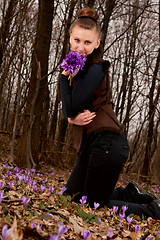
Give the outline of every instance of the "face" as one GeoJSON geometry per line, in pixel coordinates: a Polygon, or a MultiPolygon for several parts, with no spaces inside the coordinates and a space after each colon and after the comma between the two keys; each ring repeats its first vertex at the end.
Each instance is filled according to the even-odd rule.
{"type": "Polygon", "coordinates": [[[94,49],[98,48],[100,44],[100,41],[98,33],[95,28],[88,30],[90,29],[85,29],[80,27],[77,25],[78,26],[74,26],[70,35],[70,42],[72,50],[73,51],[79,52],[85,56],[85,57],[92,53],[94,49]]]}

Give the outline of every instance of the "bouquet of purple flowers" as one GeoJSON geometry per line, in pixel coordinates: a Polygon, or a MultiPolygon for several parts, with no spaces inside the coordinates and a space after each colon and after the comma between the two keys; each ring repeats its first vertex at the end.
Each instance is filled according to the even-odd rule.
{"type": "Polygon", "coordinates": [[[73,51],[71,52],[70,52],[62,62],[60,66],[61,66],[61,68],[65,70],[68,74],[69,72],[69,77],[68,79],[70,80],[70,84],[71,86],[71,82],[74,75],[76,75],[79,70],[83,70],[83,68],[85,64],[85,62],[87,58],[85,57],[80,53],[78,53],[74,51],[73,51]]]}

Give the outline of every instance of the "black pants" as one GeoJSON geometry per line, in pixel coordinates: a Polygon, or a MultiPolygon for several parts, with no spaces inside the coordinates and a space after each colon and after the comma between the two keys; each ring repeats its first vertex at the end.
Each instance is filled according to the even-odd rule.
{"type": "Polygon", "coordinates": [[[106,131],[98,135],[95,131],[87,140],[84,150],[77,161],[76,165],[66,185],[67,189],[67,193],[71,195],[76,195],[75,200],[79,200],[83,196],[87,196],[87,200],[92,208],[94,203],[94,202],[98,203],[102,206],[106,205],[111,208],[115,205],[119,207],[119,209],[124,205],[128,206],[127,214],[133,213],[142,217],[143,215],[147,217],[150,216],[154,218],[157,218],[152,210],[156,206],[148,206],[140,204],[131,203],[127,201],[127,193],[124,188],[115,189],[115,186],[125,163],[127,160],[129,152],[129,148],[127,139],[125,134],[123,132],[121,135],[116,133],[106,131]]]}

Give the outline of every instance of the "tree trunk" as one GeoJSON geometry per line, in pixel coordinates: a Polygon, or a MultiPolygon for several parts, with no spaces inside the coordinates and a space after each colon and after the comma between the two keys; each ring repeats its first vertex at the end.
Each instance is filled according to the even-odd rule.
{"type": "MultiPolygon", "coordinates": [[[[60,114],[59,122],[58,127],[56,142],[54,146],[54,162],[58,161],[57,160],[57,155],[59,159],[60,157],[61,159],[60,155],[63,151],[63,148],[65,140],[65,136],[68,123],[64,118],[63,114],[60,114]]],[[[75,0],[72,0],[70,4],[69,12],[67,22],[66,20],[66,25],[64,35],[64,39],[65,39],[64,43],[60,60],[61,63],[63,59],[63,57],[64,59],[67,53],[69,41],[69,30],[71,23],[72,18],[73,16],[73,12],[75,8],[76,2],[75,0]],[[67,38],[67,42],[66,40],[67,38]]],[[[58,118],[55,116],[58,112],[58,98],[60,97],[60,93],[59,91],[56,97],[56,102],[54,111],[54,115],[52,120],[58,118]]],[[[60,81],[59,83],[60,77],[59,75],[58,86],[58,92],[60,87],[59,88],[60,81]]],[[[53,125],[53,120],[52,122],[52,127],[53,125]]],[[[54,131],[55,133],[55,129],[54,127],[54,131]]],[[[55,127],[57,126],[55,125],[54,125],[55,127]]],[[[53,134],[52,137],[53,139],[53,134]]]]}
{"type": "Polygon", "coordinates": [[[157,60],[155,68],[153,75],[152,84],[150,89],[149,98],[149,116],[148,121],[149,121],[148,125],[148,129],[147,140],[145,153],[143,166],[141,172],[141,174],[146,175],[148,175],[150,170],[150,166],[152,155],[152,147],[154,127],[154,120],[155,112],[157,105],[154,104],[154,92],[155,92],[157,76],[159,68],[160,62],[160,49],[159,47],[158,57],[157,55],[157,60]]]}
{"type": "Polygon", "coordinates": [[[38,21],[37,26],[35,43],[32,58],[32,64],[31,62],[32,69],[30,81],[29,86],[29,90],[27,99],[26,104],[25,115],[23,127],[23,132],[20,140],[18,144],[18,150],[16,156],[16,163],[21,166],[25,166],[32,167],[34,161],[37,165],[39,161],[39,156],[41,149],[42,120],[44,105],[45,95],[48,91],[47,79],[48,65],[48,60],[51,37],[53,16],[54,2],[53,0],[39,0],[39,6],[38,21]]]}
{"type": "Polygon", "coordinates": [[[103,48],[104,48],[105,44],[106,37],[107,35],[108,27],[111,15],[112,15],[113,10],[115,6],[115,0],[109,0],[111,1],[106,1],[106,10],[105,10],[103,23],[102,30],[102,38],[101,40],[103,48]]]}

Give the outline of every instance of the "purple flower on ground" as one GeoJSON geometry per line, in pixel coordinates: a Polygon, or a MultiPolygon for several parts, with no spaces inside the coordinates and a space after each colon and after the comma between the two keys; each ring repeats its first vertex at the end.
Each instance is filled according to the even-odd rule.
{"type": "Polygon", "coordinates": [[[45,179],[45,183],[49,182],[47,181],[49,180],[45,179]]]}
{"type": "Polygon", "coordinates": [[[141,228],[141,226],[137,225],[133,226],[135,227],[136,234],[141,228]]]}
{"type": "Polygon", "coordinates": [[[152,238],[151,237],[147,237],[147,240],[152,240],[152,238]]]}
{"type": "Polygon", "coordinates": [[[134,220],[133,217],[127,216],[128,228],[129,231],[129,224],[134,220]]]}
{"type": "Polygon", "coordinates": [[[58,234],[59,235],[52,235],[50,236],[50,240],[61,240],[60,235],[61,235],[67,232],[68,228],[69,227],[65,227],[67,226],[61,224],[59,227],[58,234]]]}
{"type": "Polygon", "coordinates": [[[0,188],[1,190],[4,186],[4,183],[2,182],[0,182],[0,188]]]}
{"type": "Polygon", "coordinates": [[[46,185],[40,185],[41,191],[42,194],[45,190],[46,188],[46,185]]]}
{"type": "Polygon", "coordinates": [[[42,225],[37,225],[36,228],[37,232],[38,231],[42,228],[42,225]]]}
{"type": "Polygon", "coordinates": [[[24,212],[25,210],[25,208],[28,203],[29,202],[31,198],[23,197],[21,199],[23,203],[24,207],[24,212]]]}
{"type": "Polygon", "coordinates": [[[100,218],[98,218],[98,222],[101,224],[102,223],[100,218]]]}
{"type": "Polygon", "coordinates": [[[14,182],[13,182],[9,182],[9,186],[11,190],[12,188],[15,184],[14,182]]]}
{"type": "MultiPolygon", "coordinates": [[[[61,66],[62,70],[63,69],[70,75],[69,77],[70,81],[72,77],[72,75],[78,74],[76,73],[80,70],[83,70],[83,68],[85,64],[85,62],[87,58],[85,57],[80,53],[78,53],[74,51],[70,52],[62,62],[60,66],[61,66]]],[[[70,82],[71,85],[71,81],[70,82]]]]}
{"type": "Polygon", "coordinates": [[[25,170],[25,174],[30,175],[31,173],[31,171],[27,169],[25,170]]]}
{"type": "Polygon", "coordinates": [[[32,176],[35,172],[35,169],[31,169],[32,176]]]}
{"type": "Polygon", "coordinates": [[[19,180],[18,181],[19,184],[21,184],[21,182],[24,178],[24,176],[19,174],[20,173],[16,174],[16,176],[17,176],[19,180]]]}
{"type": "Polygon", "coordinates": [[[122,206],[123,213],[125,213],[128,208],[127,206],[122,206]]]}
{"type": "Polygon", "coordinates": [[[31,226],[32,229],[36,227],[36,226],[34,222],[33,223],[32,221],[31,226]]]}
{"type": "Polygon", "coordinates": [[[121,221],[125,218],[125,214],[123,213],[124,214],[119,214],[120,219],[121,221]]]}
{"type": "Polygon", "coordinates": [[[67,226],[61,224],[59,227],[58,234],[59,235],[61,235],[67,232],[68,228],[69,227],[65,227],[67,226]]]}
{"type": "Polygon", "coordinates": [[[50,195],[54,190],[56,188],[53,187],[49,187],[50,195]]]}
{"type": "Polygon", "coordinates": [[[5,224],[2,230],[2,240],[5,240],[11,233],[11,228],[8,229],[7,223],[6,226],[5,224]]]}
{"type": "Polygon", "coordinates": [[[25,180],[27,184],[29,183],[31,178],[29,177],[31,176],[27,176],[26,175],[25,180]]]}
{"type": "Polygon", "coordinates": [[[32,180],[29,182],[31,183],[31,187],[35,185],[36,183],[36,181],[32,180]]]}
{"type": "Polygon", "coordinates": [[[35,184],[33,188],[34,194],[36,192],[37,186],[35,184]]]}
{"type": "Polygon", "coordinates": [[[50,238],[50,240],[61,240],[61,238],[59,236],[55,235],[51,235],[50,238]]]}
{"type": "Polygon", "coordinates": [[[17,167],[14,168],[15,173],[17,173],[21,170],[17,167]]]}
{"type": "Polygon", "coordinates": [[[87,240],[88,237],[92,235],[93,234],[87,231],[84,231],[83,229],[83,238],[86,240],[87,240]]]}
{"type": "Polygon", "coordinates": [[[118,210],[118,206],[113,206],[113,209],[115,215],[118,210]]]}
{"type": "Polygon", "coordinates": [[[67,187],[63,186],[62,189],[62,195],[67,189],[67,187]]]}
{"type": "Polygon", "coordinates": [[[39,177],[42,177],[43,175],[44,174],[37,173],[38,178],[39,177]]]}
{"type": "Polygon", "coordinates": [[[3,192],[1,190],[0,192],[0,205],[2,202],[2,198],[4,198],[8,196],[9,195],[3,196],[3,192]]]}
{"type": "Polygon", "coordinates": [[[94,205],[95,211],[100,205],[100,204],[95,202],[94,201],[94,205]]]}
{"type": "Polygon", "coordinates": [[[10,177],[12,173],[9,171],[8,172],[8,177],[10,177]]]}
{"type": "Polygon", "coordinates": [[[87,201],[87,196],[82,196],[82,200],[81,198],[80,201],[82,205],[82,208],[83,206],[87,201]]]}
{"type": "Polygon", "coordinates": [[[113,230],[109,229],[108,233],[108,237],[111,238],[112,238],[114,234],[113,230]]]}

